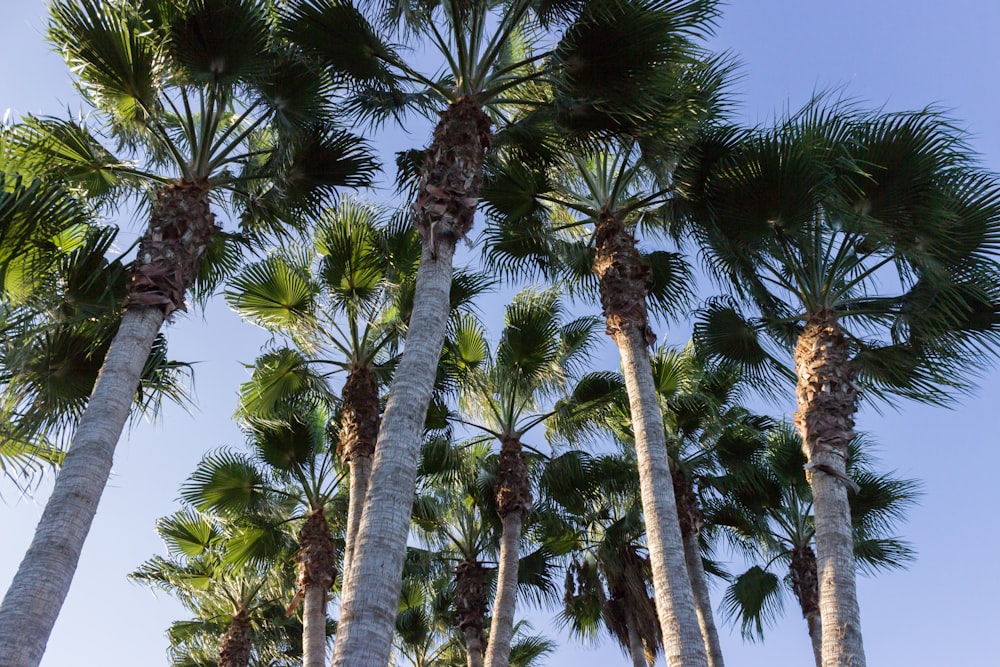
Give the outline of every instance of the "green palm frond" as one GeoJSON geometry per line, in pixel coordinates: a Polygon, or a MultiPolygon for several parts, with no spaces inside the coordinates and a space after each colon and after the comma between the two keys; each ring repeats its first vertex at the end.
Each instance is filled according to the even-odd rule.
{"type": "Polygon", "coordinates": [[[515,624],[509,659],[510,667],[538,667],[543,659],[556,651],[557,647],[556,642],[541,635],[531,635],[527,633],[534,629],[529,622],[521,620],[515,624]]]}
{"type": "Polygon", "coordinates": [[[749,640],[762,640],[765,628],[773,624],[783,609],[782,584],[778,576],[755,565],[736,578],[727,589],[723,599],[722,610],[725,616],[733,621],[739,621],[742,638],[749,640]]]}
{"type": "Polygon", "coordinates": [[[393,47],[381,40],[376,30],[359,10],[348,1],[334,0],[296,0],[285,5],[281,17],[282,32],[308,53],[317,58],[336,72],[348,76],[357,81],[369,84],[391,84],[394,80],[387,64],[396,59],[393,47]]]}
{"type": "Polygon", "coordinates": [[[174,59],[181,67],[181,78],[204,82],[232,82],[255,79],[267,72],[270,63],[267,58],[270,35],[266,8],[254,0],[192,0],[184,14],[175,18],[169,26],[169,48],[174,59]]]}
{"type": "Polygon", "coordinates": [[[642,260],[651,269],[650,278],[647,284],[647,297],[655,312],[669,318],[674,318],[686,313],[693,296],[693,277],[691,267],[681,254],[659,250],[643,254],[642,260]]]}
{"type": "Polygon", "coordinates": [[[319,289],[312,281],[307,271],[303,267],[293,265],[282,255],[272,255],[266,259],[246,267],[235,276],[225,293],[227,302],[238,314],[269,330],[289,330],[309,328],[315,319],[316,300],[319,289]]]}
{"type": "Polygon", "coordinates": [[[640,132],[644,125],[658,122],[669,109],[679,114],[686,110],[677,85],[679,71],[692,60],[692,41],[711,31],[717,11],[713,2],[660,0],[605,0],[584,4],[579,16],[567,29],[553,56],[553,64],[556,94],[556,118],[559,125],[576,133],[599,134],[640,132]]]}
{"type": "Polygon", "coordinates": [[[254,362],[252,379],[240,387],[240,413],[248,417],[265,420],[269,417],[286,413],[289,405],[297,400],[308,403],[314,400],[322,402],[332,400],[332,395],[324,376],[316,372],[312,364],[298,351],[288,348],[283,348],[263,354],[254,362]]]}
{"type": "Polygon", "coordinates": [[[70,241],[77,231],[85,230],[91,225],[82,202],[71,196],[60,186],[36,179],[27,184],[20,178],[0,174],[0,285],[5,301],[26,299],[31,289],[51,273],[52,265],[65,250],[59,246],[70,241]]]}
{"type": "Polygon", "coordinates": [[[217,544],[222,539],[222,535],[217,525],[192,510],[181,510],[173,515],[157,520],[157,531],[165,542],[168,552],[175,555],[194,557],[200,556],[217,544]]]}
{"type": "Polygon", "coordinates": [[[184,502],[202,511],[211,510],[236,515],[246,512],[255,512],[264,509],[269,499],[265,492],[265,478],[247,455],[224,449],[206,455],[195,471],[181,488],[180,497],[184,502]]]}
{"type": "Polygon", "coordinates": [[[761,322],[751,320],[745,317],[734,302],[723,299],[714,299],[705,304],[698,312],[694,326],[693,339],[699,354],[712,361],[736,364],[749,383],[759,391],[772,394],[787,386],[794,378],[792,371],[777,359],[775,354],[769,350],[766,327],[761,322]]]}
{"type": "Polygon", "coordinates": [[[107,112],[115,122],[126,126],[142,128],[160,113],[159,97],[164,63],[163,52],[167,45],[163,27],[151,23],[148,15],[139,14],[130,3],[116,0],[102,3],[60,0],[52,4],[49,38],[60,50],[70,69],[76,73],[82,94],[95,106],[107,112]]]}
{"type": "Polygon", "coordinates": [[[333,200],[338,189],[344,187],[356,188],[369,186],[379,167],[378,162],[371,156],[367,142],[360,138],[328,125],[315,124],[311,129],[295,135],[284,143],[279,152],[275,153],[264,169],[279,174],[276,185],[282,201],[296,211],[317,211],[333,200]]]}
{"type": "Polygon", "coordinates": [[[64,183],[93,201],[115,207],[120,196],[128,193],[124,185],[138,186],[143,179],[131,163],[120,160],[104,147],[83,122],[52,117],[27,116],[17,124],[5,129],[6,149],[2,158],[6,164],[6,170],[64,183]]]}

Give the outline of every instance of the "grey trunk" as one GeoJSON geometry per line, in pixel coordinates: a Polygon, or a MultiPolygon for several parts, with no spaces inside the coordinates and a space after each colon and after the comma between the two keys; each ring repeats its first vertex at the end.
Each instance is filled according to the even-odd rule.
{"type": "MultiPolygon", "coordinates": [[[[820,597],[820,614],[822,629],[823,667],[862,667],[866,664],[861,635],[859,606],[856,593],[855,565],[850,513],[846,486],[836,476],[821,473],[812,475],[812,487],[814,503],[815,538],[820,597]]],[[[812,464],[826,466],[844,475],[845,469],[843,457],[830,452],[813,452],[812,464]]]]}
{"type": "Polygon", "coordinates": [[[663,424],[644,336],[636,327],[628,326],[616,337],[628,394],[635,438],[635,446],[640,479],[641,498],[652,570],[657,612],[662,632],[666,663],[671,667],[707,667],[708,662],[698,623],[698,617],[686,564],[664,434],[663,424]]]}
{"type": "Polygon", "coordinates": [[[806,618],[812,647],[816,664],[816,667],[822,667],[822,623],[819,615],[811,615],[806,618]]]}
{"type": "Polygon", "coordinates": [[[350,476],[348,521],[346,532],[342,582],[342,589],[346,589],[349,585],[348,579],[352,563],[354,559],[354,550],[364,508],[364,503],[369,485],[372,467],[372,459],[367,456],[355,456],[350,463],[350,476]]]}
{"type": "Polygon", "coordinates": [[[479,631],[472,627],[466,627],[463,632],[465,637],[466,645],[468,667],[484,667],[484,649],[479,631]]]}
{"type": "Polygon", "coordinates": [[[713,614],[707,579],[702,560],[698,533],[693,533],[684,538],[685,557],[697,611],[698,620],[705,646],[709,667],[725,667],[718,633],[713,614]]]}
{"type": "Polygon", "coordinates": [[[522,511],[514,511],[504,517],[497,581],[497,591],[493,606],[493,613],[485,661],[485,667],[507,667],[510,655],[514,623],[520,552],[520,540],[523,521],[522,511]]]}
{"type": "Polygon", "coordinates": [[[443,343],[448,315],[454,244],[438,243],[435,258],[430,244],[425,244],[417,277],[414,305],[403,354],[394,376],[379,433],[369,486],[348,579],[349,584],[343,591],[337,637],[332,665],[336,667],[385,667],[390,654],[414,491],[423,428],[443,343]]]}
{"type": "Polygon", "coordinates": [[[325,667],[327,604],[326,592],[321,585],[309,585],[306,590],[303,602],[303,667],[325,667]]]}
{"type": "Polygon", "coordinates": [[[638,629],[635,614],[631,609],[626,609],[626,616],[625,620],[627,628],[629,647],[629,653],[632,661],[633,667],[649,667],[646,660],[645,647],[638,629]]]}
{"type": "Polygon", "coordinates": [[[851,348],[833,311],[825,310],[810,316],[798,340],[794,355],[797,379],[796,395],[798,408],[794,421],[801,435],[813,496],[816,554],[824,667],[865,667],[865,661],[855,580],[854,539],[847,492],[848,485],[852,483],[846,472],[849,444],[854,435],[854,418],[857,408],[857,374],[851,362],[851,348]]]}
{"type": "Polygon", "coordinates": [[[164,320],[164,313],[158,308],[132,307],[125,312],[119,329],[110,346],[103,366],[36,530],[31,544],[0,607],[0,664],[4,667],[38,667],[52,629],[69,590],[83,547],[112,467],[114,451],[130,412],[150,350],[164,320]]]}

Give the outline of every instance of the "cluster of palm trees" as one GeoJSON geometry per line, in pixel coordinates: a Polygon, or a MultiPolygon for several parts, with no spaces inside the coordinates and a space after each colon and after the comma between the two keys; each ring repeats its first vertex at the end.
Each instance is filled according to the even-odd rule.
{"type": "Polygon", "coordinates": [[[66,60],[91,113],[82,118],[29,117],[1,129],[0,268],[3,296],[1,464],[15,478],[55,463],[60,468],[33,541],[0,607],[0,663],[36,667],[72,579],[127,418],[183,394],[184,363],[169,360],[161,329],[187,302],[222,292],[235,312],[273,334],[240,392],[239,420],[249,449],[210,451],[182,488],[183,508],[157,525],[169,552],[142,565],[131,577],[175,594],[195,617],[169,629],[175,665],[326,664],[332,635],[334,666],[532,664],[555,648],[518,621],[518,600],[558,603],[558,577],[566,578],[561,617],[574,633],[594,637],[603,627],[638,664],[721,667],[723,659],[707,577],[728,580],[722,610],[754,637],[775,617],[784,585],[800,604],[819,666],[865,665],[855,571],[904,565],[913,552],[892,534],[918,485],[877,472],[854,425],[860,399],[946,401],[971,386],[981,356],[995,349],[1000,328],[1000,181],[979,167],[961,132],[935,110],[891,114],[824,96],[769,127],[741,128],[727,114],[732,62],[703,48],[719,9],[713,0],[621,0],[377,3],[342,0],[54,0],[47,35],[66,60]],[[398,191],[407,203],[367,203],[351,192],[374,183],[380,166],[358,129],[403,122],[415,113],[436,122],[428,148],[398,155],[398,191]],[[115,228],[102,219],[127,204],[149,219],[136,248],[110,257],[115,228]],[[547,281],[510,297],[500,334],[492,335],[477,316],[484,291],[547,281]],[[695,310],[692,345],[682,350],[655,346],[657,324],[695,310]],[[798,402],[793,425],[756,414],[743,405],[751,393],[792,397],[798,402]],[[454,269],[458,241],[471,238],[480,207],[485,221],[479,270],[454,269]],[[620,372],[592,370],[600,317],[620,356],[620,372]],[[693,251],[723,293],[694,308],[693,251]],[[719,549],[740,552],[750,569],[729,574],[719,549]]]}

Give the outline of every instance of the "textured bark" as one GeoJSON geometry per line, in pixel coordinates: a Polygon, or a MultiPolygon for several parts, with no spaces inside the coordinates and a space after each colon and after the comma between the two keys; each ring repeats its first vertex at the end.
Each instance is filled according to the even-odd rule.
{"type": "MultiPolygon", "coordinates": [[[[315,508],[310,511],[298,535],[299,549],[295,557],[298,564],[296,601],[301,598],[304,602],[303,615],[303,667],[324,667],[325,661],[327,594],[334,582],[336,576],[335,557],[335,548],[332,534],[322,508],[315,508]]],[[[289,614],[293,611],[296,602],[292,603],[289,614]]]]}
{"type": "Polygon", "coordinates": [[[250,661],[252,648],[250,632],[250,621],[245,611],[241,610],[235,614],[229,627],[220,640],[220,648],[219,667],[247,667],[250,661]]]}
{"type": "Polygon", "coordinates": [[[691,582],[699,623],[708,659],[709,667],[724,667],[724,661],[717,627],[714,619],[706,573],[704,569],[698,535],[692,534],[684,537],[685,557],[691,582]]]}
{"type": "Polygon", "coordinates": [[[645,647],[640,633],[638,629],[635,614],[629,610],[626,614],[626,622],[628,642],[628,651],[634,667],[649,667],[650,662],[647,664],[645,647]]]}
{"type": "Polygon", "coordinates": [[[456,568],[456,597],[455,601],[457,624],[465,637],[468,662],[468,667],[483,667],[485,643],[484,631],[485,619],[488,607],[488,599],[489,588],[487,580],[487,569],[478,561],[463,560],[456,568]]]}
{"type": "Polygon", "coordinates": [[[346,579],[349,571],[371,473],[372,462],[378,434],[379,420],[379,405],[378,384],[371,368],[361,365],[353,365],[342,392],[342,411],[340,437],[338,444],[338,452],[343,462],[349,466],[350,474],[349,504],[343,567],[344,588],[347,584],[346,579]]]}
{"type": "Polygon", "coordinates": [[[700,545],[700,535],[703,525],[703,519],[693,484],[679,467],[675,465],[672,468],[672,478],[688,573],[690,578],[700,627],[710,667],[725,667],[717,628],[714,620],[707,578],[702,561],[700,545]]]}
{"type": "Polygon", "coordinates": [[[304,592],[303,609],[303,628],[302,632],[303,650],[303,667],[326,667],[326,634],[327,616],[326,612],[328,599],[326,591],[317,586],[311,586],[304,592]]]}
{"type": "Polygon", "coordinates": [[[498,512],[502,520],[502,533],[496,595],[493,606],[493,614],[485,662],[486,667],[508,667],[515,617],[521,534],[524,518],[531,504],[530,483],[520,441],[514,437],[505,437],[502,441],[498,464],[496,493],[498,512]]]}
{"type": "Polygon", "coordinates": [[[822,667],[822,631],[819,602],[819,594],[816,555],[810,546],[801,546],[793,548],[791,557],[790,570],[793,591],[799,603],[803,616],[806,620],[817,666],[822,667]]]}
{"type": "Polygon", "coordinates": [[[648,325],[645,298],[649,269],[642,264],[634,239],[621,222],[608,215],[601,215],[595,234],[595,254],[594,271],[598,277],[602,304],[609,334],[618,346],[629,399],[640,480],[641,497],[651,563],[658,616],[662,631],[665,657],[669,667],[707,667],[707,657],[698,624],[696,608],[686,565],[660,410],[647,349],[656,340],[648,325]]]}
{"type": "Polygon", "coordinates": [[[863,667],[865,662],[856,589],[852,530],[847,491],[850,481],[846,474],[848,447],[854,435],[854,416],[857,406],[856,372],[850,361],[850,347],[832,311],[825,311],[810,317],[798,341],[795,352],[798,410],[795,416],[795,423],[801,435],[813,494],[820,614],[822,622],[823,662],[824,667],[863,667]]]}
{"type": "Polygon", "coordinates": [[[463,633],[466,641],[467,661],[468,667],[483,667],[484,663],[484,647],[485,641],[481,631],[477,633],[473,628],[464,628],[463,633]]]}
{"type": "Polygon", "coordinates": [[[144,364],[164,319],[163,312],[155,308],[134,308],[127,310],[110,348],[88,404],[35,531],[33,540],[25,555],[0,607],[0,663],[5,667],[37,667],[59,612],[69,590],[84,544],[110,473],[115,448],[134,400],[144,364]]]}
{"type": "Polygon", "coordinates": [[[455,244],[470,228],[476,207],[484,156],[490,141],[488,118],[472,101],[462,99],[442,114],[426,157],[414,211],[414,224],[423,237],[424,247],[417,277],[414,305],[403,354],[394,376],[379,433],[369,487],[348,580],[342,595],[340,620],[333,664],[337,667],[383,667],[388,663],[399,594],[422,432],[449,314],[449,302],[455,244]]]}
{"type": "Polygon", "coordinates": [[[209,205],[209,186],[207,181],[182,181],[157,190],[148,228],[140,242],[138,254],[138,264],[133,273],[129,290],[128,303],[152,306],[162,309],[167,317],[175,310],[186,310],[184,298],[187,289],[198,273],[204,255],[218,229],[209,205]]]}
{"type": "Polygon", "coordinates": [[[823,662],[822,653],[822,620],[818,614],[807,618],[807,624],[815,661],[817,667],[822,667],[823,662]]]}

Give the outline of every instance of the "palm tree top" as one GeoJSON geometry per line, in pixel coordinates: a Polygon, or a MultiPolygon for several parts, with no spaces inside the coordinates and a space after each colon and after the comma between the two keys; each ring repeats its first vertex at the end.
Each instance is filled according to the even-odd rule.
{"type": "Polygon", "coordinates": [[[48,36],[73,71],[82,97],[93,109],[86,117],[70,120],[30,116],[11,129],[4,147],[7,159],[25,173],[45,175],[73,185],[96,202],[114,207],[122,194],[183,181],[226,192],[244,227],[276,231],[282,223],[294,223],[335,196],[335,188],[367,186],[377,166],[364,141],[337,128],[331,103],[336,87],[298,52],[276,37],[273,13],[264,0],[197,0],[193,2],[126,2],[122,0],[74,2],[60,0],[52,4],[48,36]]]}
{"type": "Polygon", "coordinates": [[[580,133],[631,130],[660,111],[668,88],[661,85],[670,64],[689,61],[693,42],[711,32],[717,13],[716,3],[709,0],[602,0],[594,2],[464,1],[376,3],[341,0],[298,0],[289,4],[282,17],[289,37],[309,54],[324,61],[333,71],[355,82],[358,91],[351,105],[358,112],[380,122],[413,109],[427,114],[464,99],[488,108],[495,123],[503,126],[516,118],[516,108],[536,113],[521,129],[538,128],[553,123],[580,133]],[[410,54],[426,51],[431,52],[440,68],[429,73],[416,65],[410,54]],[[553,94],[558,101],[553,106],[546,99],[553,94]],[[387,38],[398,38],[402,43],[392,44],[387,38]]]}

